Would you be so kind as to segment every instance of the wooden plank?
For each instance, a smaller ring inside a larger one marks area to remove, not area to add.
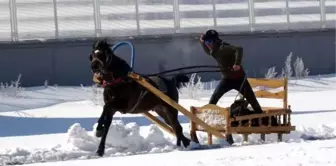
[[[294,126],[272,126],[270,127],[266,126],[262,126],[260,127],[230,127],[230,132],[227,133],[229,134],[233,133],[238,134],[248,134],[257,133],[261,134],[278,133],[290,133],[288,132],[293,131],[297,128]],[[223,128],[221,128],[217,130],[219,131],[222,132],[228,132]],[[196,131],[208,132],[206,130],[202,129],[196,129]]]
[[[258,86],[262,86],[270,88],[277,88],[285,86],[285,81],[283,80],[270,79],[256,78],[248,78],[248,81],[252,87],[253,88],[254,88]]]
[[[221,124],[210,124],[210,126],[218,131],[227,131],[225,130],[226,126],[227,125]],[[195,125],[197,130],[202,131],[200,130],[204,130],[204,129],[199,127],[199,125]]]
[[[272,112],[268,113],[255,114],[249,115],[239,116],[234,118],[230,118],[230,120],[231,122],[245,120],[260,118],[268,117],[278,115],[282,115],[287,113],[284,113],[284,109],[280,109],[278,110],[273,110]]]
[[[269,127],[267,126],[264,126],[260,127],[231,127],[230,129],[230,133],[240,133],[238,134],[245,133],[250,133],[248,134],[255,133],[261,133],[268,134],[270,133],[285,132],[283,133],[287,132],[294,131],[296,127],[294,126],[273,126]]]
[[[201,107],[195,107],[193,108],[200,109],[204,109],[219,110],[227,110],[227,108],[220,107],[216,105],[212,104],[207,104]]]
[[[267,113],[267,112],[271,112],[276,111],[283,110],[284,113],[287,113],[288,112],[286,108],[280,107],[262,107],[262,110]]]
[[[148,112],[144,112],[146,113],[142,113],[145,117],[151,121],[156,124],[163,129],[174,136],[176,136],[176,135],[173,129],[166,124],[161,121],[150,113]]]
[[[150,84],[143,78],[139,75],[133,72],[130,72],[128,76],[133,79],[141,85],[146,88],[164,101],[168,104],[172,106],[188,117],[197,124],[201,126],[217,137],[220,138],[225,138],[225,136],[221,134],[221,133],[210,126],[204,122],[180,105],[171,99],[166,95],[154,87]]]
[[[204,129],[196,128],[196,132],[197,131],[207,132],[208,131]],[[221,132],[225,132],[227,131],[223,128],[218,128],[217,130]]]
[[[216,114],[227,115],[229,110],[229,109],[227,106],[226,108],[220,107],[216,105],[212,104],[207,104],[201,107],[194,107],[196,114],[206,112],[208,110],[214,110],[212,111],[218,113]]]
[[[259,98],[270,98],[279,99],[283,99],[285,96],[285,92],[283,91],[275,92],[275,93],[263,90],[259,90],[261,91],[256,91],[254,92],[256,97]]]

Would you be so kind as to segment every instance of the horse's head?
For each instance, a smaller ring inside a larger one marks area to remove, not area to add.
[[[106,40],[98,40],[93,44],[92,49],[93,49],[91,53],[89,58],[91,62],[91,69],[93,73],[103,73],[107,72],[107,67],[111,62],[114,55],[112,50],[111,47],[112,45],[108,44]]]

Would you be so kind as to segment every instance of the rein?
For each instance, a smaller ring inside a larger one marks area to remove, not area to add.
[[[188,69],[198,68],[196,69],[203,68],[220,68],[217,66],[210,66],[203,65],[199,66],[191,66],[179,68],[168,70],[162,72],[150,74],[141,74],[137,73],[143,77],[162,76],[160,75],[167,74],[163,76],[175,76],[181,74],[185,74],[202,73],[211,73],[215,72],[230,71],[233,69],[229,68],[225,70],[215,69],[217,70],[201,70],[185,72],[181,73],[169,74],[166,73],[171,73],[181,71]],[[124,77],[113,78],[113,81],[111,82],[106,82],[112,84],[120,83],[122,80],[123,79],[127,77],[128,76],[124,76]],[[103,74],[108,74],[113,75],[113,73],[112,72],[108,72],[102,71]]]
[[[186,69],[201,68],[219,68],[218,66],[206,65],[200,65],[196,66],[191,66],[178,68],[164,71],[162,72],[152,74],[148,74],[145,76],[157,76],[162,75],[168,73],[179,71],[185,70]],[[186,73],[181,73],[184,74]],[[198,72],[197,70],[196,72]]]
[[[149,74],[143,74],[137,73],[143,77],[161,76],[161,75],[168,76],[175,76],[180,74],[184,74],[203,73],[208,73],[219,72],[232,71],[232,68],[224,69],[226,70],[221,70],[219,66],[211,65],[197,65],[193,66],[190,66],[172,69],[170,70],[166,70],[161,72]],[[105,52],[104,54],[108,56],[105,57],[107,57],[105,63],[103,61],[96,57],[93,57],[91,62],[97,61],[102,64],[103,68],[101,69],[100,73],[105,74],[112,76],[113,81],[103,81],[103,85],[104,87],[107,85],[114,85],[122,82],[122,80],[128,76],[121,77],[115,78],[113,77],[113,73],[111,72],[107,72],[105,68],[111,64],[113,58],[112,57],[112,56]],[[200,70],[185,72],[181,72],[181,71],[189,69],[196,69],[194,68],[198,69],[205,68],[209,68],[213,70]],[[96,50],[95,49],[94,54],[98,54],[101,53],[100,50]],[[172,74],[174,72],[179,72],[181,73],[176,73]]]

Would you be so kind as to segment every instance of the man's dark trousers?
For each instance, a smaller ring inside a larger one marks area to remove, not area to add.
[[[233,89],[234,89],[240,92],[246,99],[250,104],[255,112],[260,113],[262,113],[262,109],[258,101],[257,100],[252,88],[247,79],[244,82],[244,77],[240,78],[234,79],[225,78],[222,78],[219,83],[215,90],[210,99],[209,104],[217,104],[217,103],[222,96],[229,91]]]

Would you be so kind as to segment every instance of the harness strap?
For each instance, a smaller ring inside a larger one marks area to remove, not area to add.
[[[138,99],[137,100],[137,101],[133,106],[128,112],[129,113],[131,113],[135,111],[135,110],[138,106],[142,100],[148,92],[147,90],[142,90],[140,94]]]
[[[145,90],[142,90],[136,102],[133,106],[128,112],[127,110],[127,113],[131,113],[134,112],[144,97],[148,94],[148,90],[144,89]],[[108,82],[104,80],[103,81],[103,85],[104,89],[107,85],[114,85],[118,84],[122,82],[122,78],[120,77],[115,79],[111,82]],[[148,77],[147,80],[151,81]]]
[[[133,106],[128,112],[127,110],[127,113],[131,113],[134,112],[142,100],[148,92],[147,90],[142,90],[136,102]],[[118,78],[117,78],[110,82],[103,80],[103,85],[101,85],[105,88],[108,85],[114,85],[118,84],[122,82],[122,78],[120,77]]]
[[[145,89],[143,90],[142,90],[139,96],[137,101],[133,106],[128,112],[129,113],[131,113],[135,111],[135,110],[138,106],[142,100],[146,95],[147,93],[148,95],[148,91],[149,90]],[[147,81],[150,83],[154,83],[155,86],[155,83],[149,78],[145,76],[143,76],[146,80]]]
[[[148,94],[148,90],[147,89],[143,89],[141,92],[135,105],[133,105],[133,107],[127,112],[130,113],[131,113],[135,111],[135,110],[138,106],[144,97]],[[155,86],[155,84],[149,77],[145,76],[143,76],[146,80],[147,81],[150,83],[153,83]]]

